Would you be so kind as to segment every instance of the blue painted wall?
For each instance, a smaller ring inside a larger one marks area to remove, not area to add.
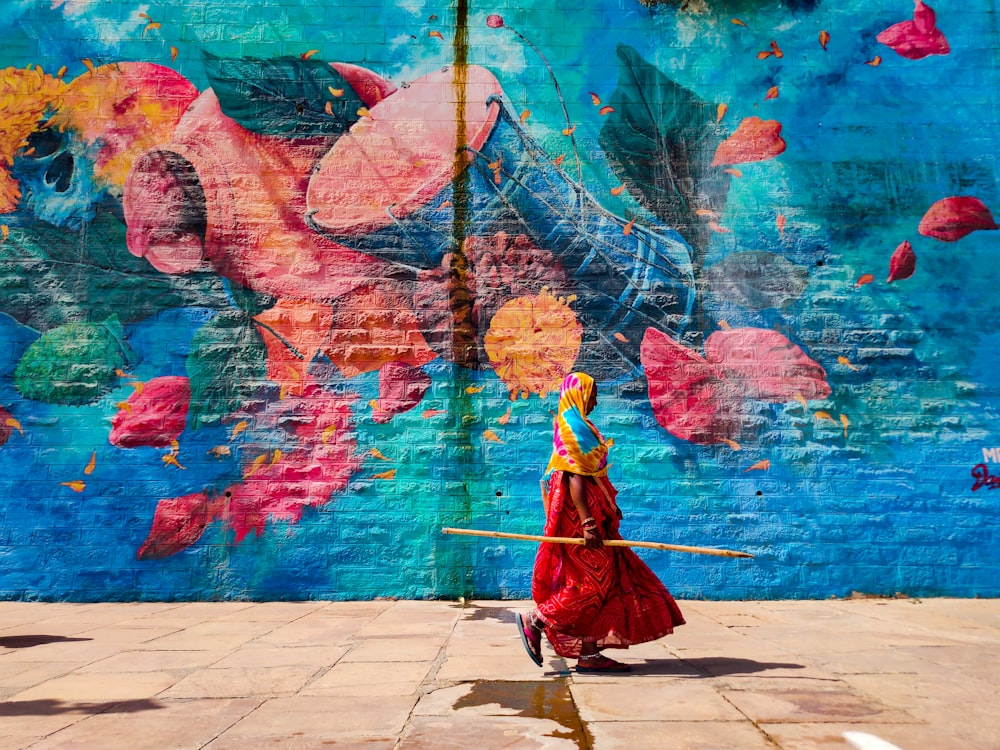
[[[676,596],[721,599],[894,595],[996,596],[1000,591],[1000,334],[997,142],[996,7],[786,0],[646,6],[635,0],[442,5],[289,0],[243,5],[27,0],[9,3],[0,22],[0,441],[0,599],[88,600],[517,597],[528,595],[533,545],[441,535],[446,525],[538,534],[543,522],[538,480],[548,458],[556,386],[571,366],[590,370],[602,381],[596,424],[615,441],[612,464],[628,537],[748,551],[753,561],[660,552],[643,555]]]

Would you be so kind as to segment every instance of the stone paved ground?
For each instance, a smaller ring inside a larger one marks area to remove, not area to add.
[[[564,750],[706,750],[811,749],[910,750],[1000,750],[1000,600],[912,599],[855,599],[847,600],[748,602],[680,602],[689,623],[665,639],[631,649],[618,656],[635,667],[629,675],[578,675],[548,649],[545,668],[537,669],[524,653],[512,622],[514,612],[528,610],[527,602],[466,602],[140,603],[86,604],[0,602],[0,745],[2,749],[172,750],[176,749],[341,748],[428,750],[515,748]]]

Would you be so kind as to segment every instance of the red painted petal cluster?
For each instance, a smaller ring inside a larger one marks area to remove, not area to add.
[[[995,230],[999,228],[988,208],[978,198],[965,196],[943,198],[932,205],[921,220],[918,228],[919,234],[950,242],[954,242],[977,230]]]
[[[890,259],[890,269],[887,284],[897,280],[903,280],[911,277],[915,271],[916,265],[916,256],[911,244],[907,241],[903,241],[896,249]]]
[[[920,0],[915,0],[914,19],[898,23],[882,31],[877,37],[878,42],[887,46],[906,59],[918,60],[931,55],[946,55],[950,53],[950,47],[945,36],[936,26],[936,13]]]
[[[782,334],[774,330],[750,328],[715,331],[705,343],[706,360],[716,367],[738,390],[749,398],[778,403],[790,402],[799,396],[809,400],[826,398],[831,392],[824,369]]]
[[[787,143],[780,137],[781,123],[773,120],[763,120],[759,117],[753,116],[744,119],[733,134],[719,145],[713,159],[712,166],[735,164],[767,160],[777,156],[785,151]]]
[[[190,385],[187,377],[167,376],[153,379],[146,383],[130,397],[112,419],[112,430],[109,436],[110,443],[120,448],[149,447],[165,447],[178,437],[185,427],[190,399]]]
[[[657,422],[670,433],[679,438],[700,444],[710,444],[734,440],[739,434],[741,427],[742,394],[736,391],[714,367],[698,354],[680,345],[663,332],[651,328],[646,331],[639,355],[647,377],[650,401]]]

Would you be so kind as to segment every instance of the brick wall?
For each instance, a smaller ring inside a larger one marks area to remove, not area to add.
[[[650,551],[643,556],[679,598],[801,598],[851,595],[997,596],[1000,468],[998,296],[994,7],[776,1],[725,7],[710,2],[646,6],[637,1],[442,5],[290,0],[240,5],[187,1],[162,4],[19,2],[0,19],[0,571],[0,599],[86,600],[527,597],[535,546],[526,542],[441,535],[442,526],[540,534],[543,514],[538,482],[551,452],[551,415],[563,375],[579,368],[601,383],[595,424],[614,441],[610,474],[619,489],[626,538],[750,551],[753,560]]]

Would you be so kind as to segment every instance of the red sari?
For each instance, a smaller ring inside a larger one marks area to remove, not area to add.
[[[606,547],[592,550],[580,545],[541,543],[536,557],[532,583],[532,594],[547,637],[556,653],[565,658],[578,658],[583,642],[595,642],[598,649],[622,648],[664,637],[686,621],[670,593],[655,575],[629,547]],[[547,517],[544,532],[546,536],[583,537],[582,524],[571,498],[567,472],[554,470],[549,479]],[[595,476],[588,483],[587,503],[604,540],[619,539],[619,513],[615,500],[617,492],[607,476]]]

